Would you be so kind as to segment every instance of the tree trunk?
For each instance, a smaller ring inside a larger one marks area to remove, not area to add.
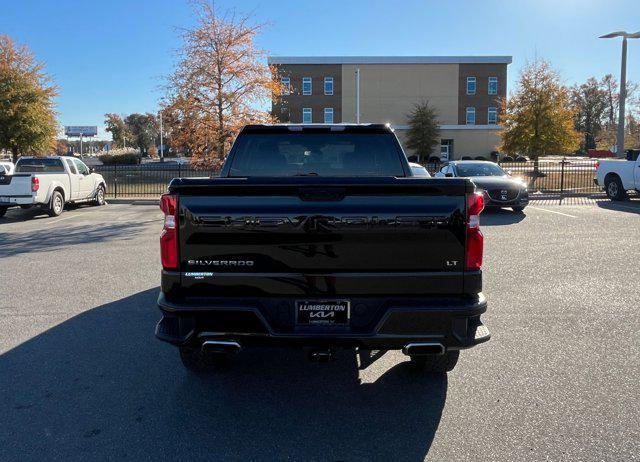
[[[535,183],[537,179],[540,175],[539,170],[539,156],[537,153],[534,157],[533,171],[531,174],[528,186],[529,189],[533,189]]]
[[[17,162],[18,158],[18,150],[15,146],[11,151],[12,151],[12,160],[14,164]]]

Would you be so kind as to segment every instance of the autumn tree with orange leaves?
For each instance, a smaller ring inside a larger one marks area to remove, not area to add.
[[[0,35],[0,149],[10,150],[15,163],[19,155],[27,154],[44,155],[55,149],[56,137],[58,127],[53,99],[57,93],[57,88],[51,84],[51,79],[44,71],[44,64],[38,61],[26,45],[18,45],[7,35]]]
[[[267,111],[260,109],[270,98],[279,96],[281,90],[275,74],[266,63],[266,52],[255,46],[254,39],[264,26],[251,24],[251,16],[241,16],[232,11],[221,14],[208,2],[198,1],[193,4],[197,19],[196,27],[183,31],[183,44],[179,52],[179,61],[168,83],[162,111],[172,148],[190,152],[193,166],[205,168],[217,168],[222,164],[237,133],[245,124],[271,122],[271,116]]]

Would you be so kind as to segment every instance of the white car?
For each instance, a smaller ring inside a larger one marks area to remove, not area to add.
[[[50,157],[21,157],[16,164],[13,174],[0,174],[0,217],[4,215],[9,207],[19,206],[26,208],[37,206],[41,207],[51,216],[57,216],[61,214],[66,203],[74,203],[93,202],[96,206],[105,204],[106,183],[102,176],[93,172],[80,160],[73,157],[52,156]]]
[[[408,162],[411,169],[412,173],[414,177],[431,177],[431,176],[425,167],[417,163],[412,162]]]
[[[630,150],[626,160],[600,160],[596,165],[596,174],[595,183],[604,189],[609,199],[617,201],[627,199],[627,191],[635,190],[640,193],[640,155],[636,152]]]
[[[13,173],[15,169],[13,162],[5,161],[0,161],[0,174],[9,175],[13,174]]]

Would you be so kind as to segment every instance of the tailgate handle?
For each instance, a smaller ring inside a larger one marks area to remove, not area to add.
[[[299,197],[304,201],[340,201],[344,199],[346,193],[344,188],[299,188]]]

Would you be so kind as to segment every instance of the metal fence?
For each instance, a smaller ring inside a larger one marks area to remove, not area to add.
[[[513,176],[523,178],[528,182],[530,191],[535,192],[562,194],[587,194],[601,192],[600,188],[594,184],[595,173],[597,160],[590,159],[553,158],[551,159],[540,159],[538,167],[538,174],[534,174],[535,166],[533,161],[521,162],[499,162],[501,167]],[[430,163],[424,165],[433,176],[444,164]]]
[[[118,165],[98,166],[94,167],[95,172],[101,174],[107,183],[107,197],[112,198],[146,197],[155,198],[165,192],[169,183],[173,178],[186,177],[205,177],[214,176],[218,173],[205,170],[197,170],[188,165],[155,163],[153,164],[129,165]]]
[[[111,198],[145,197],[154,198],[166,192],[168,183],[174,178],[181,177],[205,177],[216,176],[217,172],[202,170],[196,170],[189,165],[153,163],[155,164],[103,166],[96,166],[94,170],[105,178],[107,185],[107,196]],[[534,163],[530,161],[526,162],[503,162],[499,164],[514,176],[521,177],[527,181],[531,192],[556,193],[580,193],[587,194],[601,191],[593,182],[596,160],[588,159],[560,159],[540,159],[538,170],[539,176],[533,177]],[[428,163],[424,166],[433,175],[444,165],[440,163]]]

